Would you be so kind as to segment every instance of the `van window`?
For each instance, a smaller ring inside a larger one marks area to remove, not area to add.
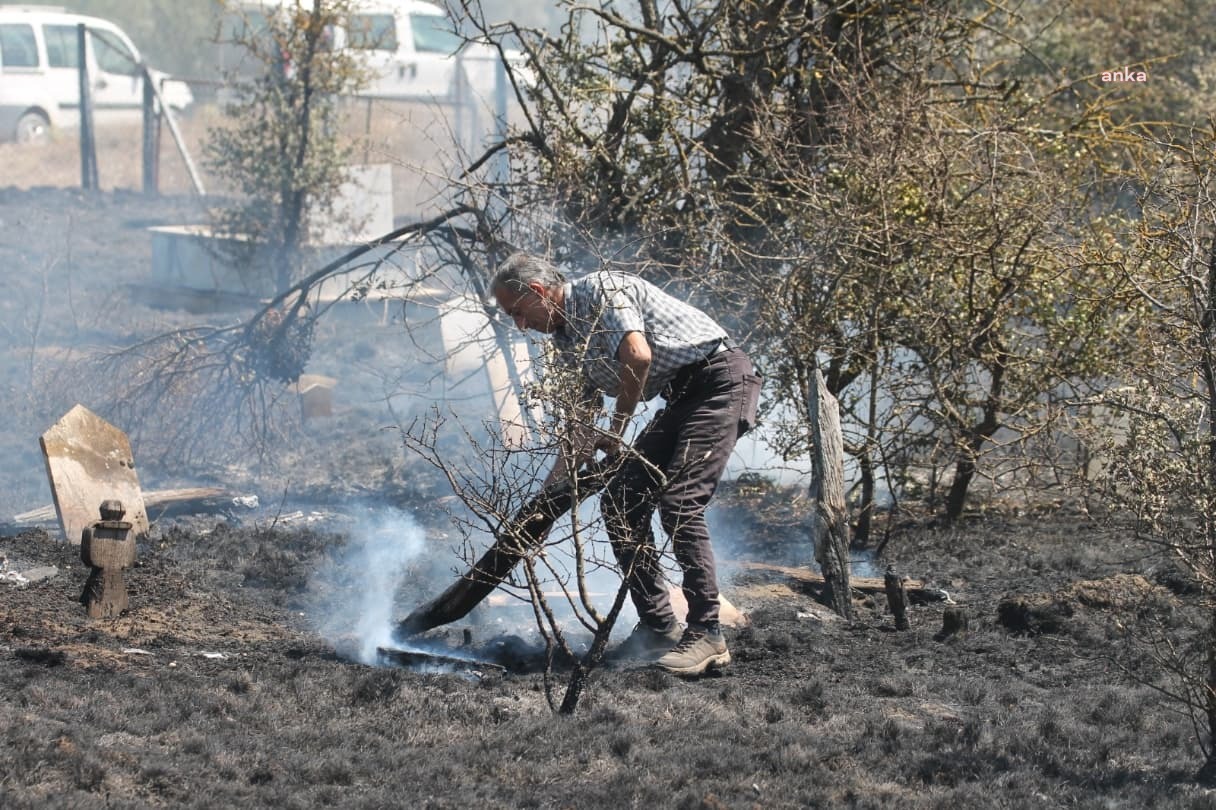
[[[62,25],[44,25],[43,29],[49,67],[66,68],[79,68],[79,54],[78,35],[76,26]]]
[[[111,32],[99,29],[90,28],[89,33],[97,64],[102,71],[114,74],[135,75],[138,71],[138,61],[124,42]]]
[[[352,14],[349,19],[348,46],[360,50],[382,50],[396,52],[398,45],[396,34],[395,17],[390,14]]]
[[[1,24],[0,29],[0,56],[4,68],[16,67],[21,68],[39,67],[39,63],[36,43],[32,26],[28,24]]]
[[[451,29],[451,23],[446,16],[434,14],[411,14],[410,18],[415,50],[419,52],[440,53],[448,55],[453,54],[461,49],[463,42]]]

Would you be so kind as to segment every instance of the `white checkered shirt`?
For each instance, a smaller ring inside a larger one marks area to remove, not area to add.
[[[581,369],[590,385],[610,396],[616,396],[621,369],[617,353],[620,343],[628,332],[642,332],[651,349],[652,363],[642,397],[647,401],[659,394],[682,367],[707,358],[727,336],[723,328],[702,311],[669,295],[654,285],[637,276],[613,271],[599,271],[566,283],[564,290],[565,326],[554,332],[554,342],[565,361]]]

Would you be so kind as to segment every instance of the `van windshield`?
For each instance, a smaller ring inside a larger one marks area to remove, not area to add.
[[[463,40],[451,30],[451,23],[446,16],[433,14],[410,14],[410,20],[415,50],[421,52],[453,54],[460,50],[463,44]]]
[[[360,50],[381,50],[395,52],[398,46],[396,34],[395,17],[391,14],[351,14],[349,19],[348,36],[348,47]]]
[[[97,64],[102,71],[114,74],[127,75],[135,75],[138,71],[139,61],[124,42],[111,32],[90,27],[89,31]]]

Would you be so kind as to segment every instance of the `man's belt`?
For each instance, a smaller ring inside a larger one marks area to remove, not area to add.
[[[708,366],[715,358],[729,351],[739,348],[729,336],[725,336],[718,343],[704,358],[684,366],[677,370],[670,382],[662,389],[661,393],[665,401],[669,403],[681,398],[695,375]]]

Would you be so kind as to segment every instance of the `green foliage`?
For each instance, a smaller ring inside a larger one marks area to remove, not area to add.
[[[1170,693],[1208,733],[1198,741],[1207,758],[1199,777],[1210,784],[1216,777],[1216,619],[1211,600],[1216,593],[1216,375],[1216,132],[1211,127],[1171,132],[1142,170],[1141,217],[1122,266],[1146,313],[1133,327],[1139,339],[1122,361],[1118,376],[1125,384],[1106,392],[1091,422],[1091,441],[1101,465],[1096,481],[1105,504],[1133,519],[1137,536],[1168,557],[1181,562],[1206,599],[1206,628],[1193,626],[1154,641],[1150,656],[1173,674],[1177,687]],[[1185,649],[1187,631],[1202,640],[1202,655],[1195,656]]]
[[[208,167],[241,195],[234,206],[217,214],[217,231],[237,237],[250,248],[246,261],[267,262],[277,289],[286,289],[300,272],[301,249],[308,239],[311,227],[334,215],[333,202],[342,182],[349,149],[338,138],[338,94],[355,90],[364,77],[352,54],[328,48],[329,29],[340,23],[349,5],[345,0],[315,0],[311,8],[298,3],[267,19],[265,31],[251,27],[237,36],[261,69],[259,73],[236,84],[234,99],[226,108],[228,122],[211,130],[205,154]]]
[[[110,20],[121,26],[133,40],[151,67],[187,77],[209,77],[214,70],[210,40],[214,30],[217,0],[69,0],[62,5],[69,10]]]
[[[1058,411],[1057,403],[1102,379],[1125,346],[1130,295],[1118,268],[1124,173],[1143,146],[1124,123],[1137,112],[1127,97],[1109,89],[1064,85],[1044,43],[1084,38],[1060,17],[1040,19],[1041,3],[1021,13],[988,2],[896,3],[674,2],[663,7],[643,0],[597,8],[572,6],[560,36],[531,43],[539,69],[528,125],[512,157],[522,183],[513,188],[519,240],[550,245],[557,258],[582,266],[609,261],[683,287],[759,348],[774,401],[796,414],[778,440],[787,455],[806,452],[807,379],[817,364],[851,416],[847,448],[865,462],[931,451],[922,464],[956,466],[948,512],[956,517],[985,450],[996,437],[1015,441],[1039,433]]]

